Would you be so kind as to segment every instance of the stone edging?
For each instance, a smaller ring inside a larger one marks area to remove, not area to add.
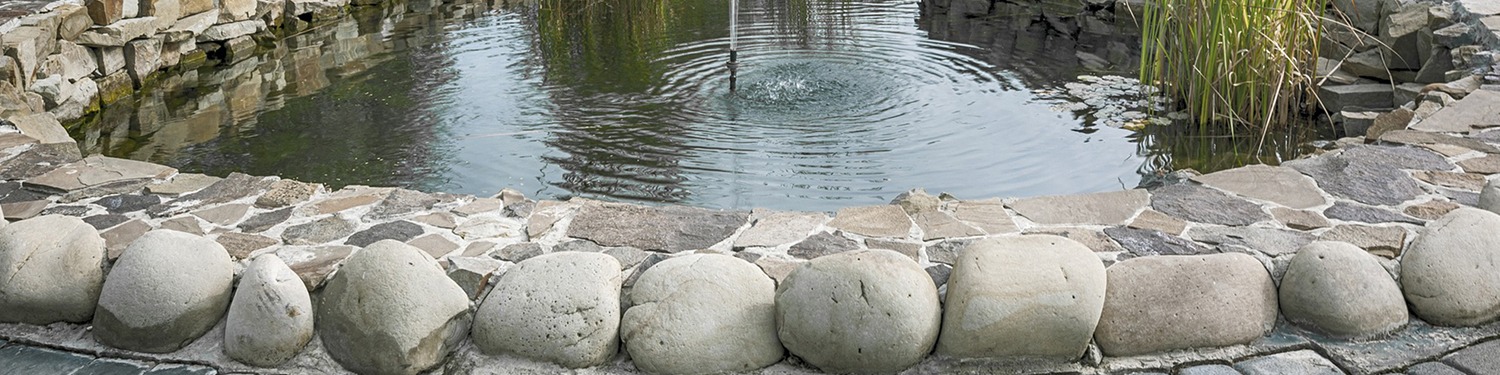
[[[0,102],[0,115],[16,126],[0,135],[0,210],[9,222],[0,234],[0,337],[10,341],[0,352],[41,346],[146,368],[145,363],[191,364],[229,372],[308,373],[414,373],[431,367],[447,373],[565,372],[564,367],[592,367],[608,373],[759,371],[765,373],[868,372],[1045,372],[1118,373],[1232,365],[1238,371],[1379,373],[1446,366],[1477,373],[1498,363],[1485,353],[1500,341],[1500,269],[1486,261],[1500,254],[1500,200],[1493,178],[1500,173],[1500,132],[1488,132],[1500,94],[1473,90],[1423,94],[1442,109],[1363,139],[1340,139],[1339,149],[1277,166],[1251,166],[1188,178],[1192,181],[1157,189],[1034,198],[965,200],[913,190],[886,206],[849,207],[836,212],[718,211],[687,207],[648,207],[586,200],[534,201],[510,190],[489,198],[357,186],[331,191],[317,184],[237,174],[223,178],[182,173],[166,166],[97,156],[83,158],[52,115]],[[63,26],[70,8],[53,7]]]

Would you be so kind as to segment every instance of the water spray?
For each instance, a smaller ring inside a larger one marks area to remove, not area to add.
[[[737,71],[738,64],[737,61],[737,34],[738,0],[730,0],[730,37],[729,60],[727,66],[730,72],[730,91],[736,91]]]

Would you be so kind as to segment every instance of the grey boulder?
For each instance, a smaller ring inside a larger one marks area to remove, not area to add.
[[[317,331],[329,356],[350,371],[362,374],[416,374],[438,365],[462,340],[470,322],[469,300],[463,290],[444,274],[432,258],[417,248],[392,240],[381,240],[349,256],[339,271],[325,286],[317,315]]]
[[[915,364],[930,352],[938,336],[941,315],[936,287],[928,274],[909,257],[890,250],[857,250],[820,257],[802,264],[793,270],[777,289],[776,308],[779,338],[787,349],[813,366],[830,373],[896,373]]]
[[[1104,308],[1094,337],[1104,354],[1112,356],[1130,356],[1179,349],[1225,346],[1250,342],[1269,333],[1276,320],[1278,309],[1276,288],[1267,269],[1253,257],[1239,252],[1192,256],[1161,256],[1134,258],[1117,263],[1107,269],[1108,282]]]
[[[24,323],[42,325],[58,322],[84,323],[90,320],[94,312],[104,279],[105,242],[94,228],[80,219],[68,216],[46,215],[0,227],[0,280],[5,280],[0,286],[0,322]]]
[[[520,262],[503,274],[494,289],[479,307],[471,336],[476,346],[485,353],[512,353],[573,368],[589,367],[603,364],[616,354],[619,342],[620,307],[619,296],[623,279],[618,260],[604,253],[558,252],[537,256]]]
[[[651,373],[692,374],[750,371],[774,364],[782,359],[784,352],[776,332],[774,282],[753,264],[727,255],[694,254],[661,261],[641,274],[630,293],[634,305],[624,312],[621,324],[621,338],[636,367]]]
[[[225,354],[238,361],[260,367],[275,367],[294,357],[310,340],[314,333],[311,299],[300,278],[287,264],[274,254],[264,254],[254,258],[244,272],[229,308],[226,319],[224,350]]]
[[[1026,235],[1015,237],[1000,237],[975,242],[963,250],[949,278],[942,330],[936,349],[938,353],[956,357],[1038,357],[1060,359],[1076,359],[1081,357],[1088,346],[1104,305],[1106,276],[1105,266],[1089,248],[1073,240],[1051,235]]]
[[[1405,301],[1396,282],[1377,260],[1376,256],[1354,245],[1343,242],[1319,241],[1303,246],[1292,259],[1280,285],[1279,303],[1283,313],[1290,321],[1340,337],[1364,337],[1385,333],[1403,326],[1408,322],[1408,316]]]
[[[1440,219],[1430,223],[1422,234],[1411,244],[1401,260],[1401,284],[1406,298],[1417,316],[1431,323],[1449,326],[1471,326],[1491,321],[1500,316],[1500,230],[1500,215],[1485,210],[1463,207],[1452,211]]]
[[[220,320],[229,304],[234,273],[232,260],[226,250],[215,241],[195,235],[171,230],[156,230],[146,233],[129,245],[115,262],[104,283],[93,321],[93,332],[98,341],[108,346],[141,352],[162,353],[178,350],[204,334]]]

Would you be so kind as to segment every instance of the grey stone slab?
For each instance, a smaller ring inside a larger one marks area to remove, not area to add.
[[[1325,107],[1333,111],[1342,111],[1352,107],[1377,109],[1390,107],[1393,102],[1394,90],[1389,84],[1355,84],[1353,85],[1324,85],[1319,88],[1319,97]],[[1383,66],[1374,68],[1383,71]]]
[[[123,215],[109,214],[97,215],[84,218],[83,221],[96,229],[101,231],[125,222],[131,220],[129,217]]]
[[[1234,197],[1214,189],[1190,184],[1176,184],[1152,190],[1151,203],[1152,208],[1165,214],[1185,220],[1194,222],[1225,225],[1240,226],[1272,219],[1259,205]]]
[[[365,220],[381,220],[429,209],[441,201],[438,197],[417,191],[402,189],[396,189],[391,192],[365,216]]]
[[[27,201],[11,203],[0,203],[0,211],[3,211],[4,218],[8,220],[22,220],[37,216],[51,202],[46,200],[36,200],[32,201]]]
[[[766,212],[764,216],[756,219],[753,225],[736,238],[733,247],[740,248],[756,246],[761,247],[772,247],[794,242],[804,239],[814,230],[828,220],[827,214],[813,212]],[[765,210],[757,209],[757,213]]]
[[[89,207],[80,205],[66,205],[64,206],[54,206],[44,209],[41,213],[41,215],[57,215],[81,217],[87,214],[89,210]]]
[[[1327,227],[1331,225],[1329,221],[1320,214],[1316,212],[1305,210],[1297,210],[1281,207],[1275,207],[1270,210],[1274,218],[1288,227],[1288,228],[1302,230],[1309,230]]]
[[[287,207],[278,210],[260,213],[250,217],[238,225],[239,230],[249,233],[259,233],[284,222],[290,218],[293,211],[293,207]]]
[[[1251,165],[1193,177],[1192,179],[1205,185],[1243,196],[1273,202],[1290,208],[1303,209],[1323,205],[1326,201],[1314,181],[1291,168],[1277,166]]]
[[[1456,368],[1472,374],[1500,374],[1500,340],[1493,340],[1468,347],[1453,353],[1443,358],[1443,362]]]
[[[275,181],[268,178],[252,176],[240,173],[233,173],[228,177],[220,180],[198,191],[178,197],[174,200],[155,205],[148,209],[148,213],[155,217],[167,217],[197,209],[197,208],[225,203],[264,192],[269,189]]]
[[[1424,182],[1438,186],[1451,188],[1468,191],[1480,191],[1486,183],[1486,179],[1484,175],[1472,173],[1465,173],[1442,171],[1415,171],[1411,173],[1413,177]]]
[[[1149,203],[1149,194],[1144,190],[1134,189],[1123,191],[1090,194],[1036,197],[1017,200],[1009,205],[1016,213],[1039,224],[1050,225],[1072,224],[1077,225],[1116,225],[1123,224]]]
[[[71,375],[139,375],[150,369],[147,365],[121,360],[100,358],[93,361],[79,369]]]
[[[1439,362],[1425,362],[1409,367],[1404,374],[1411,375],[1468,375],[1463,372],[1452,367]]]
[[[744,211],[721,211],[679,206],[657,208],[623,204],[592,202],[583,206],[569,225],[567,235],[571,237],[588,239],[604,246],[625,246],[648,250],[662,250],[674,252],[707,248],[724,240],[734,233],[748,221],[749,213]]]
[[[831,227],[857,234],[874,237],[899,238],[907,237],[914,224],[901,207],[893,205],[850,207],[839,209],[836,213],[834,219],[826,224]]]
[[[1403,228],[1391,226],[1343,225],[1338,225],[1324,232],[1319,239],[1325,241],[1338,241],[1353,244],[1373,254],[1390,259],[1394,259],[1402,253],[1407,235],[1407,231]]]
[[[823,256],[838,253],[859,249],[859,244],[855,241],[847,238],[837,233],[819,232],[798,243],[791,246],[787,253],[792,256],[803,259],[812,259]]]
[[[1113,252],[1126,251],[1123,247],[1109,236],[1099,230],[1086,228],[1072,227],[1067,227],[1063,228],[1032,228],[1025,231],[1026,234],[1049,234],[1061,236],[1081,243],[1088,247],[1095,252]]]
[[[389,239],[404,242],[412,239],[424,233],[424,229],[420,225],[407,221],[397,221],[379,224],[375,225],[368,229],[355,233],[349,237],[345,244],[355,246],[364,247],[379,241]]]
[[[147,191],[153,194],[174,196],[194,192],[200,190],[220,181],[222,178],[200,174],[188,173],[179,173],[170,180],[165,182],[153,184],[147,186]]]
[[[36,145],[16,156],[0,162],[0,179],[7,180],[21,180],[40,176],[56,169],[60,166],[75,162],[82,159],[81,151],[76,144],[60,143],[56,144]]]
[[[282,238],[286,243],[294,245],[314,245],[326,243],[352,234],[356,228],[356,224],[335,215],[332,215],[318,220],[289,227],[282,234]]]
[[[1466,133],[1479,128],[1493,127],[1500,124],[1500,93],[1481,90],[1472,93],[1457,102],[1442,109],[1411,127],[1412,129],[1439,132],[1453,132]]]
[[[219,373],[212,368],[201,366],[174,364],[161,364],[144,374],[149,375],[215,375]]]
[[[1469,346],[1475,342],[1500,334],[1500,324],[1492,323],[1477,327],[1435,327],[1414,318],[1406,329],[1396,331],[1389,337],[1379,340],[1369,340],[1353,341],[1312,336],[1313,342],[1327,357],[1342,368],[1354,374],[1376,374],[1394,371],[1419,363],[1429,361],[1446,353]]]
[[[1193,255],[1213,253],[1214,251],[1190,240],[1175,236],[1168,235],[1159,231],[1116,226],[1104,229],[1103,232],[1116,242],[1133,256],[1176,255]]]
[[[1458,137],[1445,134],[1424,131],[1402,130],[1392,130],[1381,135],[1378,140],[1385,142],[1411,145],[1434,144],[1443,144],[1461,147],[1486,153],[1500,153],[1500,148],[1485,143],[1474,139]]]
[[[561,252],[565,251],[580,252],[603,252],[603,247],[589,240],[565,240],[552,247],[551,252]]]
[[[1275,354],[1242,361],[1234,365],[1235,368],[1246,375],[1272,375],[1291,374],[1314,375],[1341,375],[1345,373],[1327,359],[1322,357],[1312,350],[1302,350],[1290,352]]]
[[[972,239],[949,239],[941,241],[926,248],[926,252],[930,261],[936,263],[952,264],[957,261],[962,250],[975,241]]]
[[[5,372],[15,374],[31,374],[42,375],[55,374],[59,375],[70,374],[93,361],[93,357],[49,349],[20,345],[10,345],[0,349],[0,369],[5,369]]]
[[[146,162],[95,155],[60,167],[52,171],[26,180],[25,185],[30,189],[59,194],[70,193],[92,196],[104,195],[113,190],[127,191],[140,188],[153,179],[164,178],[176,172],[174,168]]]
[[[1340,201],[1324,210],[1323,214],[1331,219],[1369,223],[1407,223],[1421,225],[1424,221],[1401,213],[1381,208]]]
[[[963,201],[955,204],[953,216],[959,220],[978,228],[991,235],[1013,233],[1020,231],[1009,213],[1005,211],[1003,202],[997,198],[982,200]]]
[[[922,239],[926,241],[948,238],[980,236],[985,234],[986,232],[962,222],[945,212],[930,210],[924,210],[910,214],[912,219],[923,232]]]
[[[1188,232],[1186,237],[1199,242],[1213,244],[1221,244],[1242,246],[1259,251],[1269,256],[1274,257],[1294,253],[1303,246],[1313,241],[1315,236],[1305,232],[1268,228],[1242,227],[1198,227]]]
[[[1221,364],[1210,364],[1206,365],[1198,365],[1186,367],[1178,370],[1177,375],[1241,375],[1241,373],[1233,367]]]
[[[1377,205],[1395,205],[1414,198],[1424,192],[1414,179],[1396,167],[1376,161],[1352,158],[1344,154],[1289,161],[1283,164],[1292,167],[1316,180],[1322,189],[1335,196],[1353,200],[1361,203]]]
[[[1396,168],[1414,170],[1429,170],[1446,171],[1454,169],[1455,165],[1447,161],[1445,157],[1432,151],[1422,148],[1405,146],[1361,145],[1347,148],[1339,155],[1346,158],[1368,161]]]
[[[952,270],[952,266],[945,264],[936,264],[925,268],[925,270],[933,280],[936,286],[941,286],[945,285],[951,275]]]
[[[113,214],[121,214],[129,212],[139,211],[161,202],[159,197],[152,195],[126,194],[120,194],[101,198],[93,203],[102,206],[108,211]]]

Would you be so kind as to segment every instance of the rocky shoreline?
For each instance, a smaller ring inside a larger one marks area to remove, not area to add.
[[[156,72],[139,59],[108,72],[74,69],[66,40],[98,42],[170,5],[114,20],[112,8],[61,2],[7,24],[0,37],[9,58],[0,64],[0,216],[0,362],[0,367],[38,372],[211,373],[719,373],[1226,373],[1500,373],[1500,262],[1500,184],[1499,94],[1482,88],[1483,76],[1460,77],[1443,90],[1416,93],[1412,106],[1436,103],[1428,116],[1377,119],[1365,137],[1341,139],[1325,152],[1278,166],[1250,166],[1202,175],[1185,174],[1183,183],[1156,188],[1066,196],[965,199],[913,189],[888,205],[841,208],[838,212],[724,211],[680,206],[654,207],[587,200],[533,200],[509,190],[490,198],[357,185],[335,190],[313,183],[250,175],[205,176],[145,162],[82,154],[57,119],[103,103],[104,94],[47,95],[32,88],[65,82],[78,88],[111,80],[131,89]],[[194,45],[181,59],[214,49],[230,60],[265,27],[338,16],[346,5],[312,1],[225,1],[230,10],[179,11],[160,44]],[[14,55],[38,30],[72,35],[34,55]],[[151,37],[86,49],[139,57],[158,41]],[[172,28],[211,11],[213,24],[171,43]],[[192,1],[154,1],[194,10]]]

